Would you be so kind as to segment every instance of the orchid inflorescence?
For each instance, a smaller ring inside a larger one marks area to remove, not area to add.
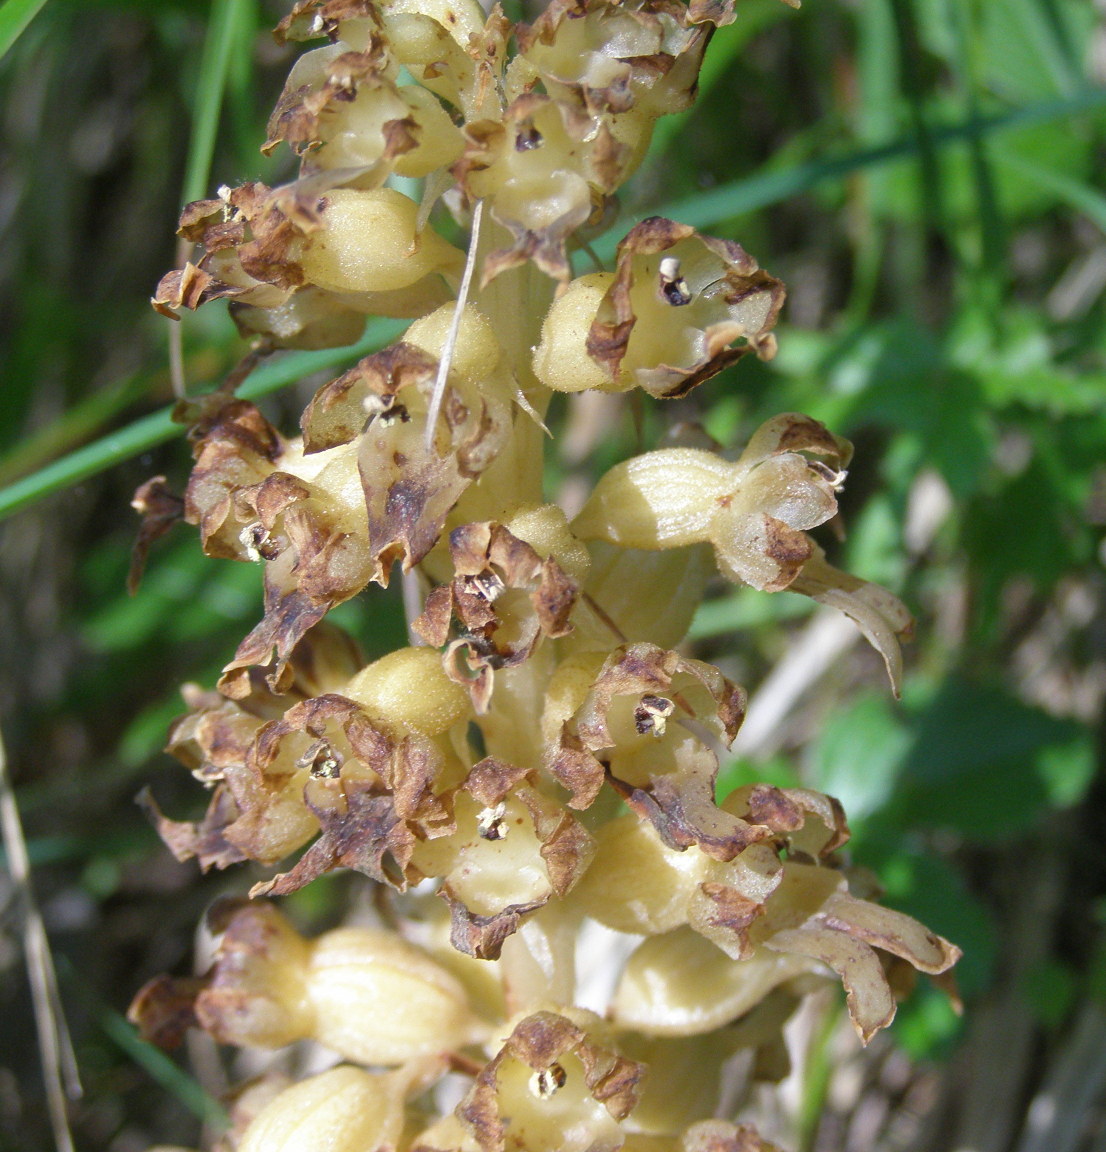
[[[265,151],[287,144],[299,158],[299,177],[276,189],[250,183],[185,207],[180,233],[203,253],[161,280],[153,303],[170,315],[222,298],[255,351],[341,347],[358,340],[369,315],[411,319],[401,341],[365,357],[316,392],[289,438],[228,385],[178,406],[193,435],[195,465],[182,500],[158,477],[135,497],[145,516],[141,552],[178,517],[198,527],[206,554],[262,565],[265,611],[211,692],[190,686],[168,748],[212,794],[199,823],[175,822],[144,800],[172,852],[207,869],[248,861],[280,869],[249,896],[286,896],[333,869],[353,869],[392,894],[388,918],[304,939],[271,901],[223,901],[210,912],[216,958],[202,977],[154,979],[131,1008],[147,1037],[170,1046],[193,1026],[228,1044],[272,1048],[310,1039],[343,1063],[297,1083],[266,1076],[238,1094],[223,1148],[505,1152],[754,1152],[771,1148],[751,1126],[718,1118],[735,1053],[747,1052],[750,1077],[778,1078],[787,1069],[781,1029],[807,991],[838,977],[862,1040],[889,1024],[906,969],[944,978],[959,950],[906,916],[872,902],[873,885],[841,857],[850,832],[837,801],[807,789],[745,786],[716,801],[716,776],[746,712],[744,690],[679,648],[712,575],[769,592],[792,589],[846,612],[883,656],[896,692],[910,615],[890,593],[832,568],[808,531],[833,519],[852,446],[809,417],[787,413],[767,421],[733,459],[696,432],[612,467],[573,518],[543,495],[544,418],[553,393],[642,391],[658,399],[682,396],[746,354],[771,359],[784,288],[738,245],[657,216],[636,224],[619,244],[614,269],[573,276],[572,256],[614,215],[614,194],[641,163],[657,118],[690,107],[710,35],[734,19],[733,0],[556,0],[529,26],[465,0],[301,0],[277,29],[278,40],[323,40],[297,60],[271,119]],[[365,666],[354,641],[324,618],[371,583],[387,586],[397,564],[420,602],[410,621],[413,643]],[[578,941],[597,923],[626,942],[604,1016],[577,1004]]]

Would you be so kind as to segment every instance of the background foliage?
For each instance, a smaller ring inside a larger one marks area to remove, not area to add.
[[[694,625],[699,649],[750,688],[754,707],[725,782],[803,782],[840,796],[853,819],[855,859],[873,869],[893,902],[963,946],[964,1021],[925,988],[903,1009],[890,1037],[861,1056],[826,1005],[810,1029],[794,1107],[804,1148],[995,1152],[1091,1148],[1106,1096],[1106,862],[1101,754],[1106,667],[1102,534],[1106,519],[1106,9],[1087,0],[812,0],[797,14],[774,0],[742,0],[737,23],[715,37],[695,111],[661,123],[655,153],[623,199],[630,220],[655,210],[740,241],[791,289],[775,363],[745,363],[675,405],[635,410],[613,397],[566,406],[550,492],[571,501],[596,468],[656,442],[671,419],[699,420],[728,448],[779,410],[807,411],[858,444],[844,504],[845,538],[823,541],[852,570],[901,594],[919,619],[902,703],[890,699],[875,657],[797,596],[717,591]],[[137,598],[123,592],[134,522],[126,506],[136,484],[159,471],[182,483],[189,457],[162,410],[170,397],[166,326],[145,303],[160,273],[176,261],[172,228],[181,202],[254,176],[279,181],[288,161],[259,157],[257,142],[290,60],[266,35],[282,6],[258,0],[8,0],[0,9],[0,326],[3,409],[0,419],[0,716],[87,1092],[73,1116],[78,1147],[135,1152],[158,1140],[195,1142],[204,1098],[191,1073],[137,1045],[120,1013],[150,973],[189,966],[195,925],[213,895],[247,887],[243,871],[205,878],[170,859],[131,801],[147,782],[178,815],[203,802],[191,780],[158,752],[183,679],[209,684],[260,611],[256,569],[207,560],[183,528],[159,548]],[[22,969],[18,907],[4,889],[0,1126],[4,1148],[36,1150],[49,1142]],[[212,308],[183,325],[183,369],[193,391],[217,382],[243,350],[228,321]],[[379,591],[338,610],[372,655],[404,642],[399,604]],[[336,358],[318,353],[279,360],[250,379],[255,395],[296,380],[300,406]],[[349,886],[337,879],[301,895],[301,914],[320,923],[340,916]],[[272,392],[270,416],[296,410]]]

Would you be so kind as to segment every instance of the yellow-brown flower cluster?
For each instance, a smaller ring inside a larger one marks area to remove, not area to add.
[[[727,1057],[746,1049],[758,1074],[781,1074],[782,1025],[807,988],[839,978],[863,1040],[892,1019],[897,964],[940,976],[959,953],[910,918],[876,905],[839,856],[850,833],[837,801],[807,790],[754,786],[717,800],[715,778],[745,714],[745,691],[679,648],[711,572],[767,592],[796,590],[848,613],[883,655],[895,686],[909,614],[890,594],[831,568],[808,532],[833,518],[852,447],[811,418],[789,413],[767,421],[735,458],[700,447],[658,448],[612,468],[574,519],[543,495],[542,420],[552,393],[591,389],[679,397],[749,352],[769,359],[784,289],[739,246],[658,217],[637,224],[622,241],[614,270],[573,277],[571,254],[642,158],[657,117],[689,106],[710,34],[733,17],[732,0],[557,0],[529,27],[461,0],[301,0],[277,31],[280,40],[326,39],[297,61],[271,120],[266,150],[287,144],[300,160],[297,179],[277,189],[249,184],[186,208],[180,230],[203,254],[161,281],[154,304],[169,313],[223,297],[259,352],[350,344],[369,314],[412,319],[400,342],[361,360],[316,392],[291,438],[228,387],[181,406],[193,430],[195,465],[179,508],[211,555],[263,566],[264,613],[210,693],[191,688],[169,748],[212,793],[204,819],[182,824],[147,806],[168,846],[207,869],[245,861],[281,868],[250,895],[285,896],[332,869],[354,869],[391,892],[398,924],[336,929],[309,941],[265,901],[218,906],[215,962],[201,978],[153,980],[132,1007],[146,1035],[169,1045],[197,1026],[224,1043],[272,1048],[311,1040],[345,1063],[289,1087],[257,1085],[239,1099],[228,1149],[388,1148],[450,1152],[768,1152],[752,1128],[716,1119]],[[367,663],[325,614],[372,583],[386,586],[397,562],[423,601],[409,623],[417,643]],[[578,942],[587,921],[629,937],[603,1018],[577,1005]],[[141,491],[145,547],[179,511],[160,484]],[[437,1085],[461,1076],[460,1104],[442,1109]],[[467,253],[445,238],[471,225]]]

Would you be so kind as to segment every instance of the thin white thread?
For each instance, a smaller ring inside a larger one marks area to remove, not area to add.
[[[435,429],[442,402],[455,347],[474,272],[483,207],[483,200],[477,200],[473,209],[469,249],[454,311],[446,341],[439,363],[432,396],[427,415],[426,434],[426,446],[429,451],[433,443]]]

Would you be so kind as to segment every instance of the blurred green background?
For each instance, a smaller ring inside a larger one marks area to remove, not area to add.
[[[854,860],[875,872],[890,901],[962,945],[963,1020],[931,989],[919,988],[891,1031],[860,1056],[832,1018],[814,1037],[799,1104],[802,1152],[1062,1152],[1106,1148],[1106,796],[1100,771],[1106,677],[1103,552],[1106,497],[1106,4],[1091,0],[808,0],[798,13],[773,0],[740,0],[737,22],[715,36],[695,110],[660,124],[652,157],[622,196],[626,224],[655,211],[739,241],[790,288],[776,361],[740,365],[681,401],[636,414],[647,446],[674,420],[698,420],[729,449],[777,411],[806,411],[857,443],[843,506],[844,539],[822,539],[837,563],[902,595],[918,619],[902,702],[892,700],[877,657],[801,597],[717,589],[694,624],[696,650],[748,686],[754,703],[725,782],[804,783],[840,796],[852,818]],[[176,262],[175,222],[181,204],[227,183],[289,176],[288,158],[259,156],[264,123],[293,57],[268,37],[284,5],[256,0],[7,0],[0,9],[0,376],[0,723],[87,1094],[72,1112],[78,1148],[138,1152],[158,1141],[195,1143],[204,1102],[190,1072],[137,1044],[122,1015],[135,988],[156,971],[188,969],[196,924],[214,894],[248,888],[247,870],[204,878],[168,856],[131,801],[145,783],[175,816],[198,810],[201,790],[159,750],[185,679],[209,685],[260,612],[257,569],[202,558],[193,533],[177,528],[155,551],[138,597],[125,594],[134,487],[157,472],[182,485],[190,457],[169,422],[168,326],[146,304],[156,280]],[[23,968],[20,904],[5,883],[0,954],[0,1147],[30,1151],[51,1146]],[[604,404],[554,409],[570,432],[550,482],[569,491],[637,447],[634,413]],[[250,379],[272,417],[287,423],[345,354],[288,354]],[[183,365],[192,390],[214,385],[244,351],[228,320],[214,307],[183,323]],[[399,604],[377,590],[335,613],[374,655],[405,641]],[[345,895],[342,880],[314,885],[305,916],[337,915]]]

